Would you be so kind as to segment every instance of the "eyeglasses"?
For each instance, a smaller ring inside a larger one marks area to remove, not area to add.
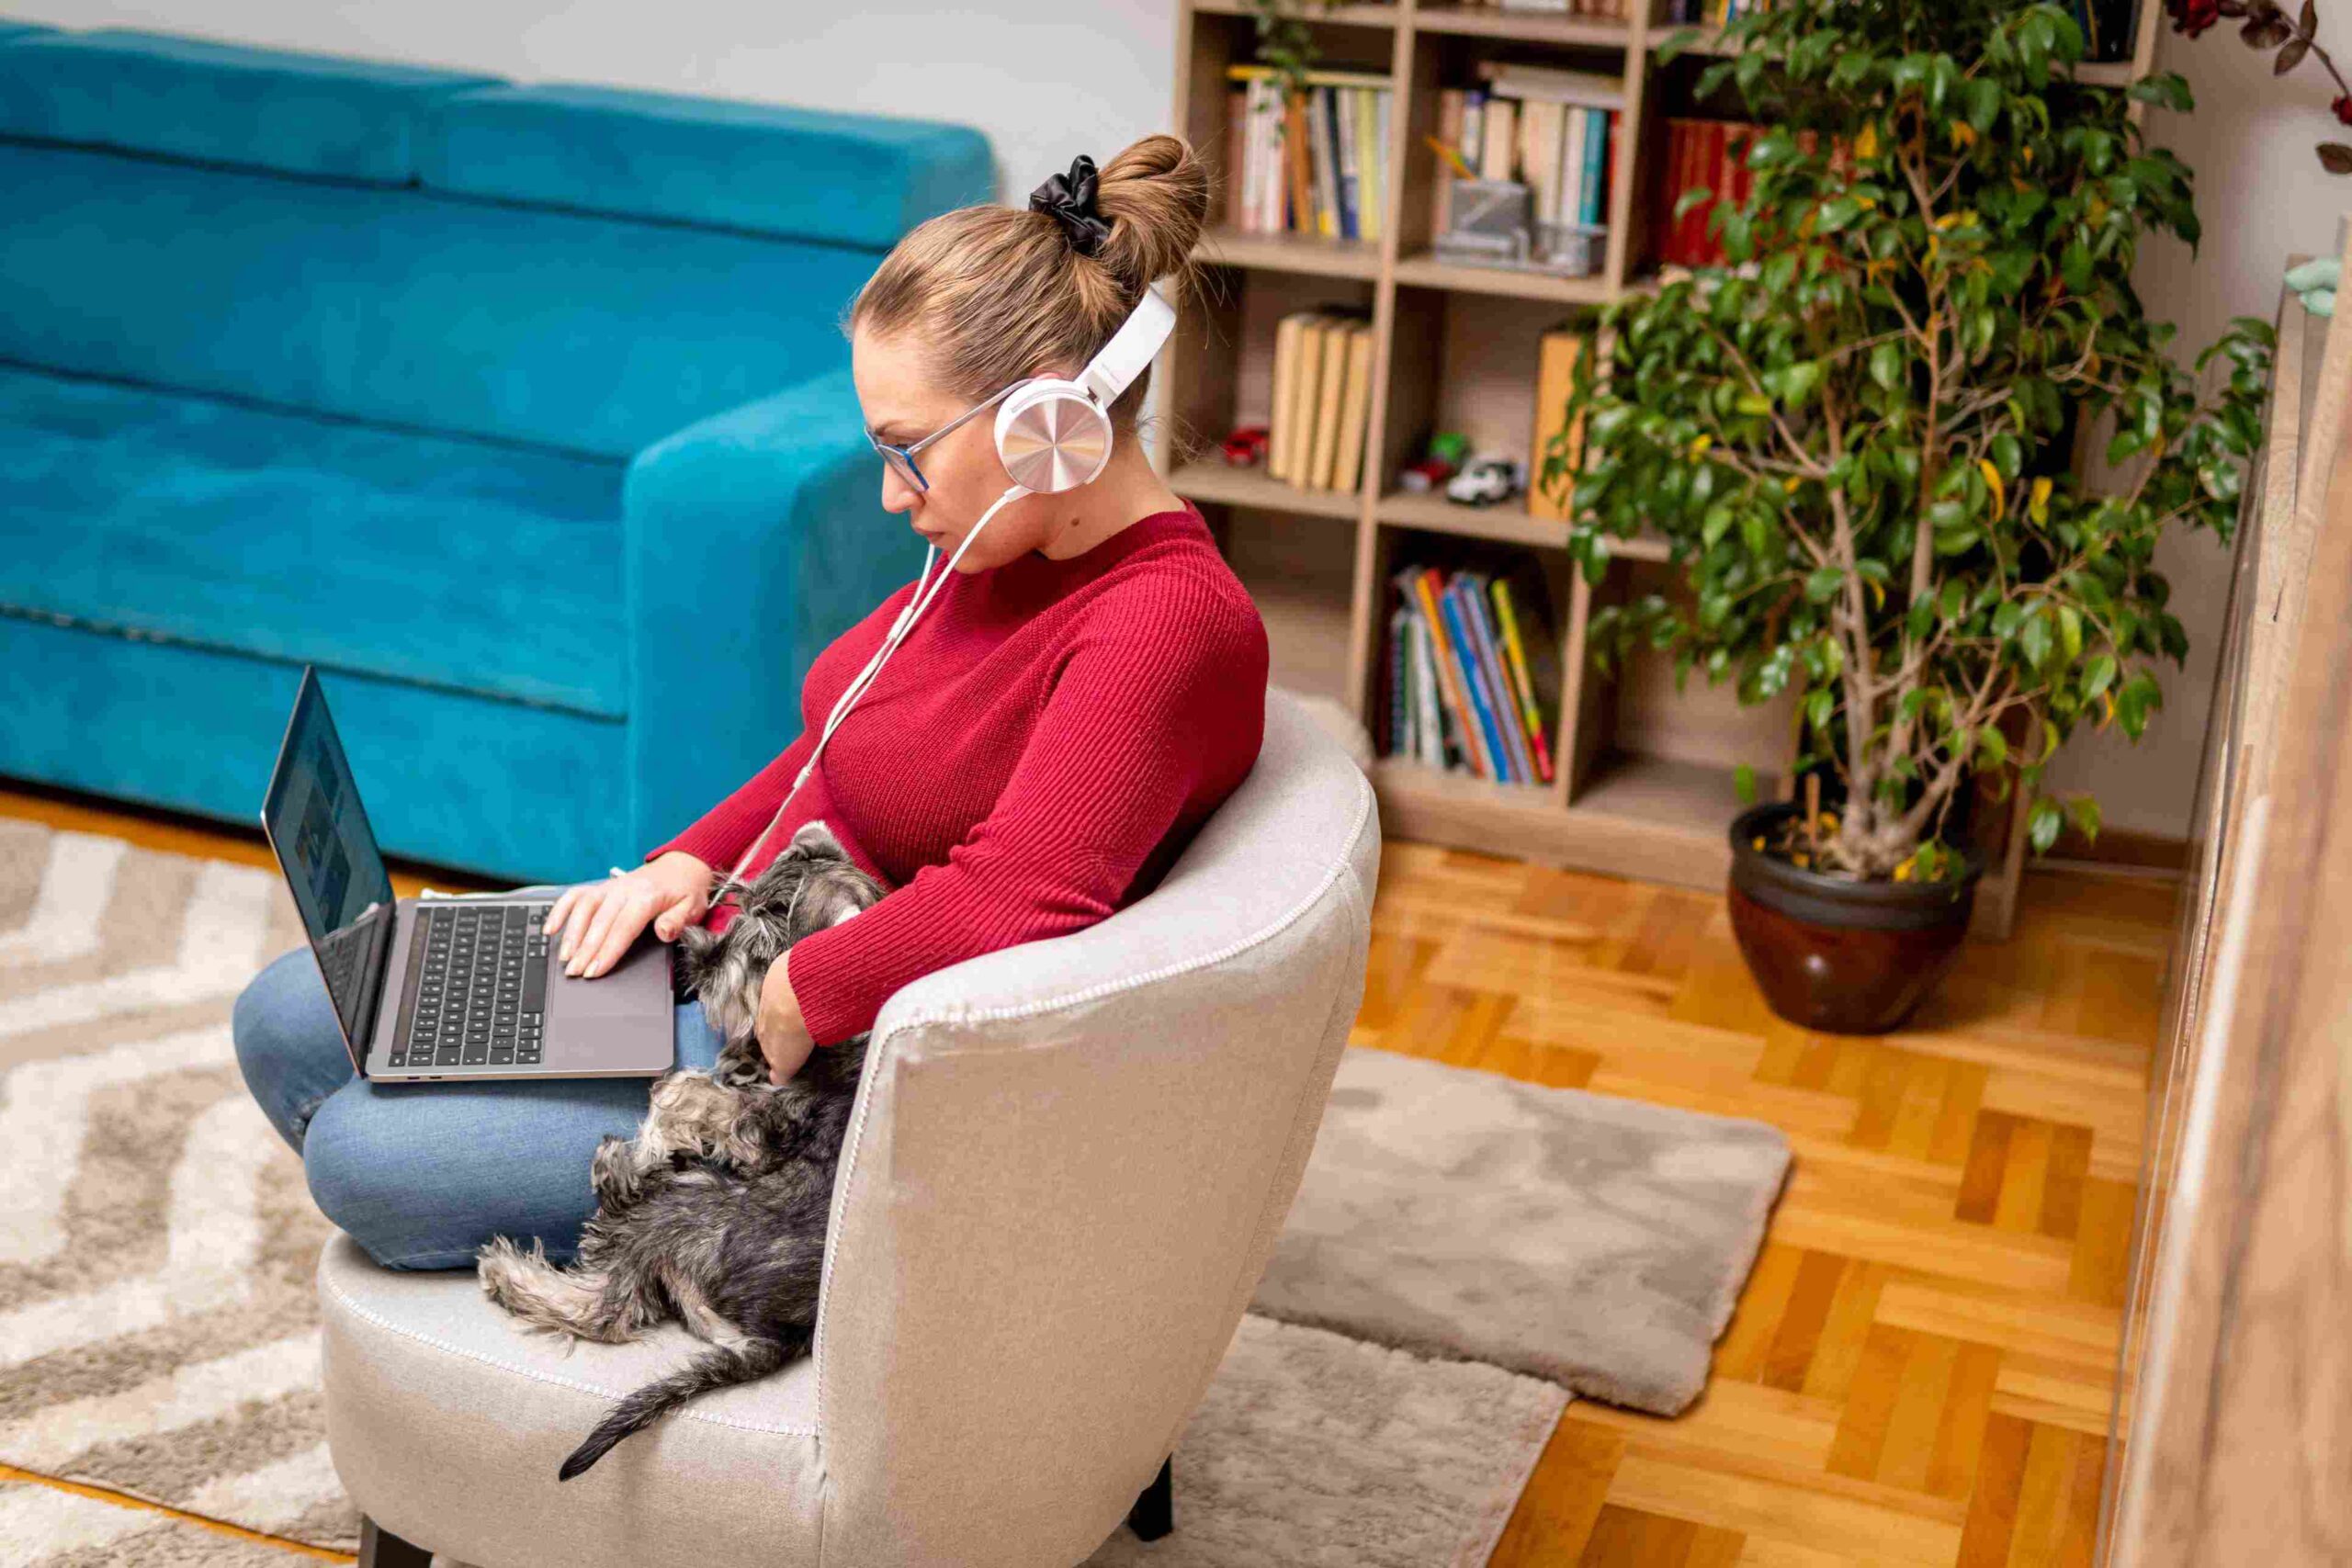
[[[916,442],[902,446],[883,443],[867,431],[869,442],[888,468],[917,491],[928,491],[928,482],[914,460],[915,454],[951,433],[1027,382],[1027,378],[1011,384]]]

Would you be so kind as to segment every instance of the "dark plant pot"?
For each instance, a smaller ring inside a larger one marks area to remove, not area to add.
[[[1802,810],[1794,801],[1753,807],[1736,818],[1730,830],[1733,858],[1728,896],[1731,926],[1744,958],[1775,1015],[1809,1029],[1841,1033],[1882,1033],[1902,1025],[1952,966],[1967,931],[1984,860],[1972,845],[1962,850],[1965,868],[1955,883],[1855,882],[1804,869],[1753,848],[1753,840]]]

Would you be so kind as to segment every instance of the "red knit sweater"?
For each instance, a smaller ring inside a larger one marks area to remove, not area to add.
[[[833,1045],[870,1028],[886,998],[916,977],[988,952],[1084,928],[1151,888],[1207,816],[1255,764],[1262,736],[1269,652],[1262,620],[1195,510],[1143,517],[1081,555],[1058,561],[1035,551],[985,572],[954,574],[834,734],[808,781],[744,874],[754,877],[805,822],[821,818],[858,864],[882,880],[889,894],[857,918],[807,936],[786,953],[788,978],[815,1042]],[[817,657],[801,689],[804,732],[776,759],[682,833],[644,857],[682,850],[722,871],[730,868],[776,811],[838,696],[872,655],[914,589],[910,581]],[[709,929],[722,931],[736,913],[731,903],[710,912]]]

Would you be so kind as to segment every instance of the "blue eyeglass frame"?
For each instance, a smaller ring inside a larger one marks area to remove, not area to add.
[[[869,442],[887,466],[920,491],[928,491],[929,483],[913,459],[915,454],[951,433],[1034,378],[1025,378],[1010,384],[921,439],[906,446],[882,443],[870,430],[866,431]]]

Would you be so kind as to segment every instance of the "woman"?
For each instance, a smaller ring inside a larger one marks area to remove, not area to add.
[[[984,406],[1015,381],[1081,368],[1162,276],[1184,288],[1206,205],[1206,175],[1182,141],[1159,135],[1041,186],[1026,210],[982,205],[939,215],[905,236],[862,290],[848,317],[855,389],[873,440],[900,451],[881,465],[882,502],[955,564],[778,817],[838,698],[880,646],[916,586],[901,589],[818,656],[801,691],[804,733],[778,758],[628,874],[562,891],[547,921],[568,973],[599,976],[650,926],[662,941],[703,919],[722,931],[733,907],[709,908],[712,875],[751,852],[751,877],[817,818],[890,892],[859,917],[808,937],[769,971],[754,1032],[777,1083],[820,1050],[869,1030],[885,998],[912,979],[982,953],[1083,928],[1146,892],[1254,763],[1261,739],[1268,654],[1263,624],[1200,519],[1151,469],[1135,429],[1148,375],[1111,405],[1115,445],[1105,470],[1075,491],[1013,499],[956,556],[1008,483]],[[544,1240],[550,1258],[569,1258],[594,1205],[586,1173],[600,1137],[633,1134],[647,1108],[646,1080],[490,1081],[473,1085],[381,1086],[354,1078],[312,958],[300,948],[273,962],[237,1001],[233,1032],[249,1085],[304,1164],[320,1207],[386,1267],[462,1268],[492,1234]],[[677,1008],[678,1065],[707,1069],[721,1044],[695,1001]]]

